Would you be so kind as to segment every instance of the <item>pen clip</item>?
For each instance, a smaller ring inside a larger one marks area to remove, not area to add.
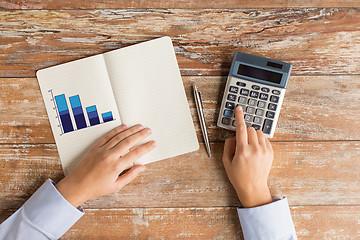
[[[196,91],[198,92],[199,100],[201,104],[202,109],[204,110],[204,108],[202,100],[200,91]]]

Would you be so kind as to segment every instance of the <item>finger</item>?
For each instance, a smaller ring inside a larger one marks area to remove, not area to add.
[[[265,136],[261,130],[256,130],[258,141],[258,142],[261,146],[266,147]]]
[[[270,142],[266,137],[266,140],[265,140],[267,148],[271,150],[272,152],[273,150],[272,146]]]
[[[239,146],[242,146],[247,145],[248,140],[246,139],[248,138],[247,133],[247,128],[245,123],[244,118],[243,110],[241,106],[237,106],[235,109],[236,125],[236,141]]]
[[[248,144],[252,145],[256,145],[260,144],[258,142],[258,138],[256,132],[256,131],[253,127],[249,127],[248,129],[247,127],[248,143]]]
[[[113,137],[106,145],[106,148],[109,149],[110,149],[116,146],[120,142],[126,138],[144,129],[144,127],[140,124],[134,126],[130,128],[129,128]]]
[[[223,155],[222,159],[225,167],[226,168],[230,165],[234,156],[236,148],[236,138],[234,137],[230,138],[227,138],[225,141]]]
[[[153,150],[156,146],[156,142],[154,141],[150,141],[148,142],[143,144],[139,146],[127,153],[122,157],[120,158],[117,169],[120,171],[122,171],[132,165],[134,161],[135,161],[147,153]]]
[[[122,124],[109,132],[96,143],[95,146],[100,147],[107,143],[110,140],[115,136],[128,128],[127,127],[125,124]]]
[[[122,175],[118,177],[115,183],[116,187],[116,190],[119,190],[131,182],[137,177],[139,173],[145,170],[145,166],[141,165],[137,165],[133,167],[128,171]]]

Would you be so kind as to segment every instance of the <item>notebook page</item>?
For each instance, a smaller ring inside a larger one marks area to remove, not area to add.
[[[139,123],[151,128],[153,132],[149,139],[145,140],[155,139],[157,143],[157,148],[134,163],[137,164],[145,164],[178,155],[197,150],[199,147],[190,112],[172,43],[170,37],[164,37],[138,44],[113,51],[104,54],[106,65],[122,121],[129,126]]]
[[[104,60],[102,54],[71,62],[37,71],[37,76],[51,126],[58,150],[65,175],[72,169],[81,158],[90,146],[106,133],[117,126],[121,124],[120,118],[114,97]]]

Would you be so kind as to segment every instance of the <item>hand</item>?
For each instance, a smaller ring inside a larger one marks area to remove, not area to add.
[[[123,171],[131,166],[135,160],[154,149],[156,144],[154,140],[135,147],[134,146],[147,137],[151,134],[151,130],[140,125],[129,128],[125,125],[121,125],[107,134],[95,144],[90,149],[87,153],[76,166],[71,173],[59,182],[56,187],[66,200],[76,207],[89,199],[115,192],[119,190],[129,183],[141,172],[145,170],[145,166],[141,165],[134,166],[128,171],[120,176]]]
[[[245,208],[259,206],[272,202],[271,195],[268,186],[267,181],[273,159],[273,151],[270,143],[261,130],[256,130],[252,127],[247,128],[244,119],[242,108],[239,106],[235,108],[236,126],[236,137],[226,139],[224,147],[224,151],[222,160],[229,179],[236,191],[240,201]]]

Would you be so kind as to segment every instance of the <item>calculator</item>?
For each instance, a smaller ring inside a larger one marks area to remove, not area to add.
[[[272,138],[274,133],[286,89],[292,66],[291,64],[267,58],[239,52],[235,53],[227,80],[217,123],[218,126],[226,129],[235,131],[236,124],[235,119],[234,110],[236,106],[240,105],[243,109],[245,122],[248,127],[252,127],[258,130],[262,130],[266,137]]]

